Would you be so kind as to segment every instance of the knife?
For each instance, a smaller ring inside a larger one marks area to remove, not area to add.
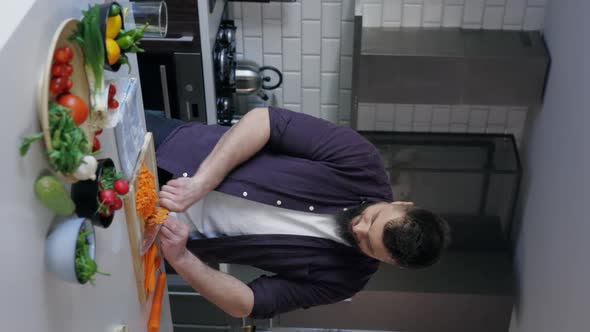
[[[140,250],[140,256],[144,256],[144,255],[149,249],[155,241],[162,225],[160,222],[160,224],[156,223],[148,223],[145,225],[142,243]]]

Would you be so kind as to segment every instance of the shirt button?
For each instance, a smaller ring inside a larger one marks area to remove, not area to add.
[[[314,211],[314,207],[313,206],[309,206],[309,210],[312,211]]]
[[[276,204],[280,206],[282,203],[279,199],[278,201],[277,199]]]
[[[247,192],[243,192],[243,196],[246,197],[247,197],[248,193]]]
[[[182,174],[183,177],[187,177],[188,176],[188,172],[187,174],[186,172]]]

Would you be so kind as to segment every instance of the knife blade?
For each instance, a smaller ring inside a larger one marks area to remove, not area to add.
[[[162,225],[163,224],[151,223],[146,223],[144,230],[143,238],[142,243],[140,250],[140,256],[144,256],[144,255],[155,241]]]

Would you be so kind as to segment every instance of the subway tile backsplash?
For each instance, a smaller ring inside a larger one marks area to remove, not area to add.
[[[521,107],[474,105],[420,105],[365,103],[359,103],[357,130],[386,130],[432,132],[508,133],[514,134],[519,141],[522,137],[527,115],[527,107]]]
[[[238,58],[276,67],[284,72],[284,84],[280,89],[268,91],[269,103],[323,118],[348,127],[352,121],[351,110],[352,67],[354,12],[362,13],[364,27],[408,27],[441,28],[458,27],[469,29],[539,30],[543,28],[546,0],[300,0],[292,3],[229,3],[229,15],[236,20]],[[360,104],[358,115],[358,130],[402,131],[514,133],[518,138],[522,137],[528,109],[520,107],[502,107],[475,105],[438,105]],[[242,102],[241,107],[253,108],[264,104],[258,98],[252,97]]]

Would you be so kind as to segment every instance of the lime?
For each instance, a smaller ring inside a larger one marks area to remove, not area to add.
[[[71,215],[75,209],[75,205],[68,193],[64,185],[54,176],[42,176],[35,182],[35,192],[38,198],[43,204],[43,205],[59,215],[65,215],[63,216]]]

